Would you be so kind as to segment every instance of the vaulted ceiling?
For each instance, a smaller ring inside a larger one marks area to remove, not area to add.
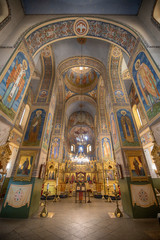
[[[21,0],[25,15],[26,14],[78,14],[103,14],[122,15],[137,15],[142,2],[142,0],[79,0],[44,0]]]

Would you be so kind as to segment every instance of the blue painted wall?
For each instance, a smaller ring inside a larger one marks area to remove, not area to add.
[[[24,8],[25,14],[119,14],[136,15],[141,5],[142,0],[90,0],[80,0],[82,1],[76,0],[65,0],[67,1],[61,0],[29,0],[21,0],[23,8]]]

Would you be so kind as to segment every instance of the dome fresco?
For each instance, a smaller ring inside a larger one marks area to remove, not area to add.
[[[76,67],[69,69],[66,73],[65,71],[63,78],[64,76],[65,83],[69,89],[77,93],[83,92],[81,93],[87,92],[91,90],[96,86],[98,79],[100,75],[100,74],[93,69],[88,67]]]

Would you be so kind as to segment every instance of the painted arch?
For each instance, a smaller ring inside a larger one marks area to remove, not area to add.
[[[22,47],[23,46],[24,51],[28,61],[33,65],[33,58],[41,49],[50,44],[58,41],[70,38],[78,38],[74,30],[74,24],[77,17],[72,17],[70,18],[65,18],[57,19],[49,21],[39,24],[26,32],[24,34],[17,42],[19,45],[11,57],[7,65],[4,69],[1,75],[0,80],[0,84],[3,79],[4,75],[13,63],[14,59]],[[88,38],[98,39],[104,41],[106,41],[118,46],[130,56],[133,55],[140,39],[136,33],[128,27],[125,26],[116,22],[110,21],[105,19],[95,18],[86,17],[88,25],[88,31],[85,37]],[[21,103],[15,113],[14,117],[11,118],[8,114],[8,109],[4,109],[0,108],[3,115],[8,118],[9,121],[14,122],[19,111]],[[29,76],[31,77],[34,70],[34,65]],[[22,98],[22,102],[25,94],[25,90]],[[30,78],[27,83],[28,87],[30,80]]]
[[[77,17],[73,17],[69,18],[65,18],[48,21],[39,25],[35,27],[27,33],[24,37],[27,43],[29,49],[33,57],[45,46],[57,41],[66,39],[71,38],[77,38],[74,29],[74,24]],[[88,33],[86,34],[86,38],[93,38],[109,42],[119,46],[121,48],[129,55],[132,55],[135,46],[138,38],[137,34],[133,31],[127,27],[126,27],[121,24],[111,21],[98,18],[92,18],[86,17],[88,24]]]

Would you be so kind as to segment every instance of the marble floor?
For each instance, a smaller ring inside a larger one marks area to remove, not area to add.
[[[39,212],[34,216],[29,219],[0,219],[0,239],[7,240],[25,239],[28,240],[38,240],[42,239],[49,240],[57,240],[57,239],[74,240],[84,239],[93,240],[99,239],[108,240],[160,240],[160,226],[157,219],[132,219],[125,215],[121,218],[114,218],[114,211],[116,207],[116,203],[108,203],[101,199],[91,198],[92,203],[75,203],[73,198],[68,199],[63,199],[59,202],[53,203],[52,201],[48,201],[48,206],[49,216],[54,216],[52,217],[42,218],[38,217],[42,207],[39,208]],[[122,209],[121,205],[119,209]]]

